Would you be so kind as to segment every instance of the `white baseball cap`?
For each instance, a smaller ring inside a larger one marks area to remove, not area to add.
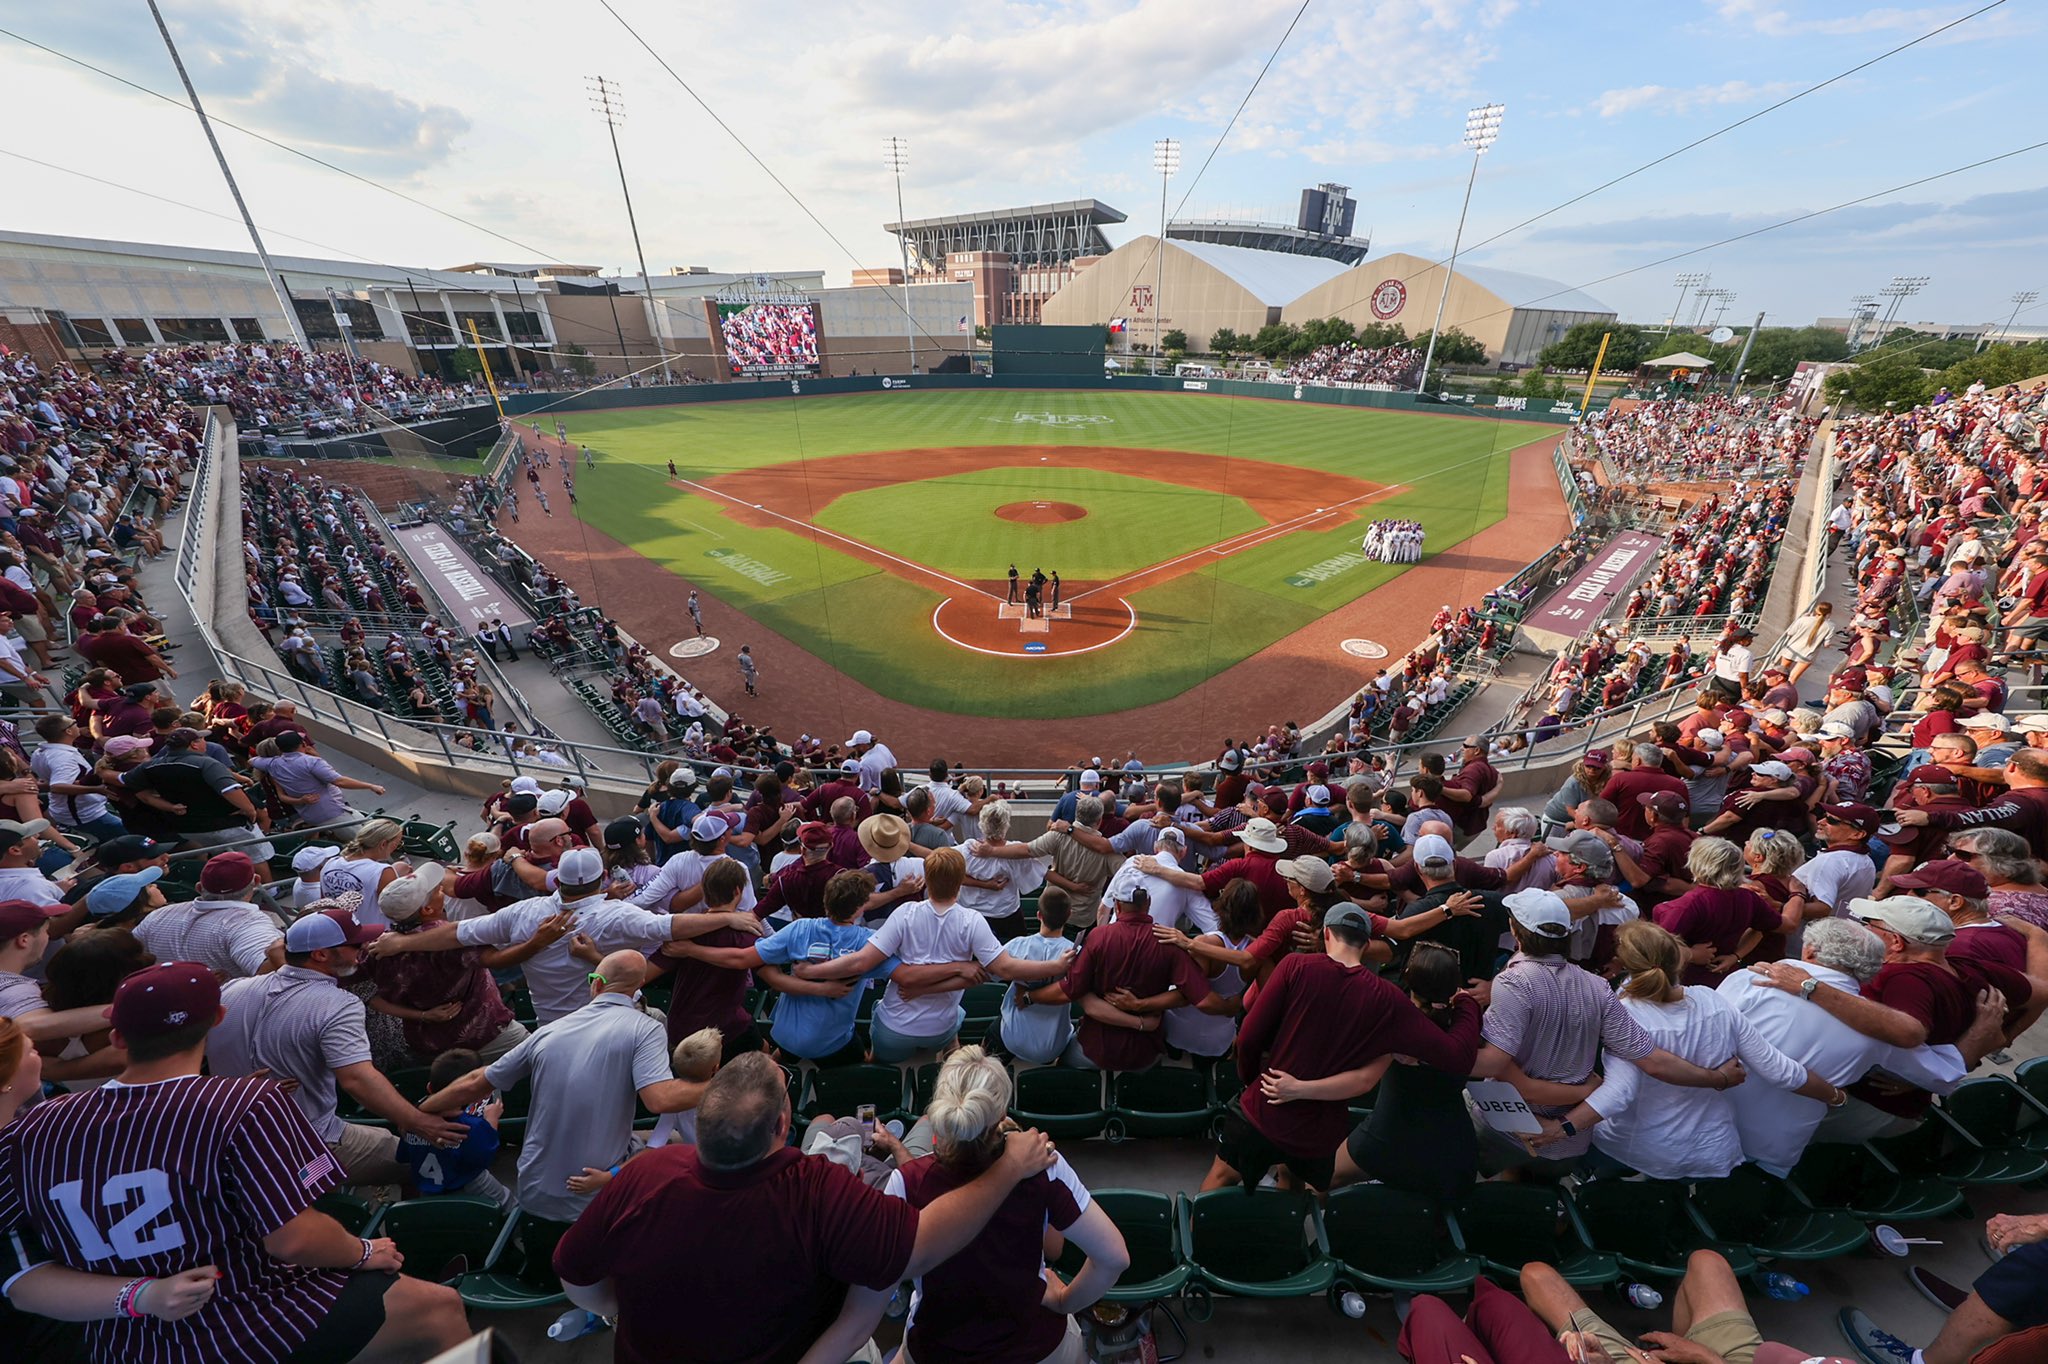
[[[537,799],[537,808],[542,814],[552,816],[559,815],[566,810],[572,799],[571,795],[566,789],[554,788],[540,793]]]
[[[309,845],[299,848],[293,857],[292,866],[295,871],[303,874],[319,868],[340,854],[339,846],[332,845]]]
[[[855,731],[847,743],[848,747],[872,744],[874,740],[871,732],[864,729]]]
[[[541,788],[537,779],[531,776],[522,775],[515,777],[512,781],[509,789],[511,794],[532,794],[537,796],[541,793]]]
[[[1418,866],[1436,864],[1451,866],[1455,860],[1453,848],[1448,840],[1439,835],[1430,834],[1419,837],[1413,846],[1413,860]]]
[[[1083,771],[1080,775],[1079,782],[1080,786],[1087,788],[1099,787],[1101,780],[1101,772],[1091,768]]]
[[[727,836],[730,831],[730,827],[726,820],[715,814],[706,813],[698,816],[691,826],[690,834],[694,840],[702,842],[714,842]]]
[[[1328,786],[1320,784],[1309,786],[1305,795],[1306,800],[1312,805],[1325,806],[1331,802],[1332,794]]]
[[[1549,937],[1563,937],[1571,931],[1571,913],[1562,898],[1549,890],[1527,889],[1504,896],[1503,903],[1517,922],[1530,931]]]
[[[409,922],[420,913],[435,891],[441,887],[445,872],[441,865],[430,862],[417,867],[407,876],[396,878],[378,892],[378,907],[392,922]]]
[[[563,854],[555,867],[555,878],[558,885],[579,886],[595,885],[604,879],[605,869],[602,855],[594,848],[574,848]]]
[[[2002,714],[1987,712],[1968,716],[1955,722],[1962,728],[1977,728],[2004,731],[2011,727],[2009,722]]]
[[[1790,780],[1793,775],[1792,769],[1784,763],[1775,761],[1769,761],[1753,765],[1751,771],[1753,775],[1759,775],[1779,780]]]

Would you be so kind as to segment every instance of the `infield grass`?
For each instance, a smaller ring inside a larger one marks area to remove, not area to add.
[[[1430,554],[1457,544],[1506,515],[1509,452],[1554,434],[1537,426],[1478,418],[1165,393],[987,391],[894,392],[565,414],[570,439],[594,447],[599,464],[577,478],[582,518],[881,692],[932,709],[991,716],[1090,716],[1168,699],[1405,571],[1358,555],[1362,523],[1286,535],[1129,597],[1140,624],[1121,644],[1076,658],[1008,659],[964,652],[937,637],[929,622],[940,595],[793,532],[737,525],[710,499],[669,484],[667,461],[686,479],[862,452],[950,446],[1074,445],[1180,450],[1329,471],[1395,488],[1364,511],[1364,519],[1413,518],[1425,524]],[[819,509],[824,527],[963,578],[996,580],[1014,556],[1028,574],[1035,554],[1070,578],[1116,576],[1257,526],[1257,517],[1237,498],[1092,471],[1005,468],[851,493]],[[1034,527],[995,519],[995,506],[1027,500],[1070,501],[1090,512],[1080,521]],[[1466,596],[1475,596],[1521,566],[1479,564]],[[1068,427],[1014,419],[1040,413],[1097,420]],[[688,633],[676,591],[677,637]]]

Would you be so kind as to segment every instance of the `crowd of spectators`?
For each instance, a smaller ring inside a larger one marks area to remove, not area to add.
[[[304,432],[319,435],[369,430],[373,412],[387,421],[401,421],[442,407],[476,402],[475,390],[352,357],[346,350],[307,351],[288,343],[266,342],[153,348],[136,354],[115,350],[102,355],[99,367],[107,374],[165,392],[175,400],[195,406],[227,405],[244,434]]]
[[[1797,477],[1818,420],[1798,415],[1793,399],[1784,396],[1768,403],[1750,397],[1710,394],[1699,397],[1665,397],[1637,403],[1615,403],[1588,417],[1574,429],[1570,443],[1575,452],[1593,451],[1608,464],[1615,482],[1625,484],[1760,481]]]
[[[1413,346],[1402,344],[1379,347],[1363,347],[1351,342],[1320,346],[1286,366],[1279,377],[1293,381],[1409,388],[1416,384],[1420,376],[1422,354]]]

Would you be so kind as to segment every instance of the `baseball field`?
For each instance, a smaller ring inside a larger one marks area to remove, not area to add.
[[[1096,716],[1172,699],[1415,568],[1372,562],[1359,551],[1365,525],[1384,517],[1421,521],[1432,557],[1455,548],[1507,515],[1511,451],[1555,436],[1555,430],[1520,422],[1200,395],[994,391],[901,391],[562,414],[571,441],[594,448],[597,467],[577,470],[578,505],[570,512],[552,469],[543,475],[558,515],[545,525],[528,498],[521,535],[659,653],[693,635],[683,597],[696,586],[720,650],[680,666],[688,676],[723,676],[754,622],[879,695],[923,709],[987,717]],[[1061,576],[1059,607],[1046,591],[1041,619],[1007,602],[1010,565]],[[554,415],[523,419],[553,435]]]

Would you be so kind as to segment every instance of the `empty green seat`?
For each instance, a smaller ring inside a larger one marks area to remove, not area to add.
[[[1482,1269],[1480,1258],[1457,1250],[1439,1206],[1423,1195],[1381,1184],[1360,1184],[1333,1192],[1323,1210],[1324,1239],[1342,1277],[1372,1288],[1396,1292],[1442,1294],[1469,1290]]]
[[[1327,1252],[1314,1197],[1303,1191],[1222,1189],[1181,1199],[1180,1208],[1183,1249],[1195,1276],[1208,1288],[1240,1297],[1281,1298],[1325,1293],[1335,1280],[1336,1265]]]
[[[1755,1258],[1745,1246],[1712,1242],[1686,1212],[1686,1186],[1666,1181],[1606,1179],[1579,1184],[1571,1194],[1571,1206],[1585,1239],[1599,1252],[1614,1256],[1623,1268],[1639,1276],[1683,1277],[1689,1257],[1697,1250],[1712,1249],[1722,1254],[1739,1277],[1755,1271]]]
[[[1935,1105],[1935,1116],[1983,1152],[1976,1178],[1958,1180],[1967,1183],[2025,1183],[2048,1173],[2048,1160],[2040,1153],[2048,1147],[2048,1108],[2019,1085],[1999,1075],[1966,1081]]]
[[[364,1236],[378,1220],[378,1208],[357,1194],[344,1190],[335,1190],[320,1197],[314,1204],[315,1209],[333,1218],[353,1235]]]
[[[1004,982],[986,982],[968,987],[964,992],[962,1002],[965,1014],[959,1035],[963,1043],[979,1042],[999,1020],[1002,1002],[1010,987]]]
[[[1040,1129],[1055,1139],[1082,1139],[1102,1135],[1110,1118],[1104,1104],[1104,1077],[1102,1072],[1056,1067],[1028,1068],[1017,1073],[1011,1115],[1023,1127]]]
[[[880,1117],[904,1116],[904,1079],[900,1069],[892,1065],[867,1063],[812,1071],[810,1079],[810,1097],[801,1110],[806,1120],[824,1113],[839,1117],[853,1117],[859,1105],[870,1104],[876,1108]]]
[[[390,1206],[379,1226],[379,1234],[392,1238],[404,1257],[404,1274],[437,1282],[450,1282],[472,1268],[481,1269],[489,1262],[490,1253],[504,1227],[506,1212],[492,1200],[456,1194],[413,1198]]]
[[[1872,1150],[1907,1176],[1928,1176],[1958,1185],[2015,1183],[2038,1177],[2042,1172],[2040,1154],[2022,1147],[2002,1150],[1987,1150],[1958,1121],[1936,1109],[1914,1129],[1892,1136],[1877,1138],[1868,1143]],[[1976,1096],[1967,1096],[1963,1111],[1974,1120],[1982,1120]]]
[[[1187,1283],[1192,1272],[1184,1258],[1178,1230],[1175,1201],[1170,1195],[1149,1191],[1125,1189],[1104,1189],[1093,1192],[1093,1201],[1122,1233],[1131,1263],[1105,1297],[1106,1302],[1139,1303],[1176,1296]],[[1069,1244],[1054,1267],[1068,1281],[1079,1271],[1084,1258],[1078,1248]]]
[[[1106,1133],[1112,1142],[1132,1137],[1199,1136],[1207,1132],[1214,1117],[1207,1077],[1202,1071],[1160,1064],[1146,1071],[1114,1073],[1109,1082],[1110,1121]]]
[[[465,1305],[483,1310],[519,1310],[558,1304],[567,1300],[552,1266],[553,1251],[570,1224],[549,1221],[521,1211],[494,1261],[487,1268],[462,1274],[455,1285]]]
[[[1955,1186],[1933,1175],[1905,1176],[1873,1148],[1864,1145],[1811,1143],[1787,1178],[1794,1188],[1817,1208],[1843,1211],[1865,1222],[1899,1223],[1945,1216],[1963,1206],[1963,1196]]]
[[[1609,1284],[1621,1275],[1616,1257],[1595,1251],[1570,1213],[1564,1194],[1555,1188],[1532,1184],[1490,1182],[1477,1185],[1448,1221],[1456,1248],[1480,1257],[1490,1273],[1518,1280],[1522,1265],[1536,1260],[1552,1265],[1568,1283],[1581,1287]]]
[[[1813,1208],[1791,1184],[1747,1163],[1723,1179],[1697,1181],[1687,1207],[1703,1232],[1711,1239],[1745,1246],[1764,1259],[1817,1260],[1832,1258],[1859,1250],[1866,1244],[1868,1232],[1862,1221],[1844,1212],[1822,1211]]]

